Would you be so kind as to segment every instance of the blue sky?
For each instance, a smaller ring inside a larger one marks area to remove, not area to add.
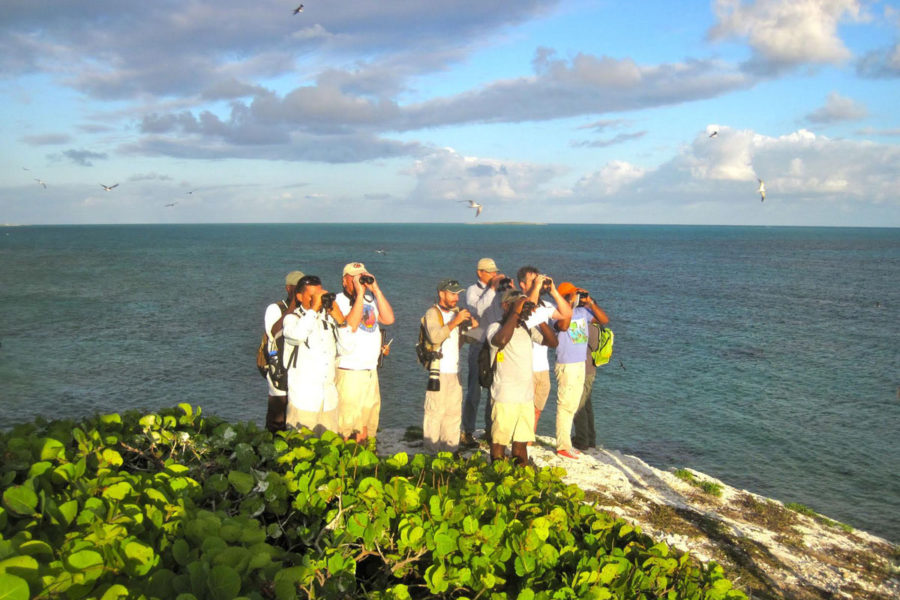
[[[163,1],[140,3],[100,0],[88,3],[0,0],[0,79],[2,154],[0,165],[0,223],[337,222],[476,222],[464,201],[475,200],[485,207],[477,221],[900,226],[900,3],[852,0],[714,0],[710,2],[500,1],[309,0],[298,16],[284,0]],[[760,203],[757,178],[765,180],[768,197]]]

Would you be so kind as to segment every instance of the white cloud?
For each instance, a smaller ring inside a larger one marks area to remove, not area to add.
[[[860,0],[756,0],[750,3],[739,0],[715,0],[715,11],[719,22],[710,30],[710,37],[715,40],[745,37],[754,54],[747,67],[762,72],[775,72],[802,64],[837,64],[850,58],[851,54],[838,35],[837,26],[846,19],[858,21],[866,18]]]
[[[623,161],[611,161],[605,165],[598,171],[583,177],[576,183],[572,196],[576,198],[592,199],[612,196],[616,194],[626,186],[633,186],[647,174],[646,170]]]
[[[825,105],[808,114],[805,118],[810,122],[822,124],[829,124],[837,122],[859,120],[868,116],[868,110],[864,105],[850,98],[842,96],[836,92],[831,92],[827,97]]]

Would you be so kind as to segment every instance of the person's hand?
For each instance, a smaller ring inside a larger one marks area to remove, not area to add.
[[[496,291],[499,285],[500,280],[504,279],[506,276],[502,272],[498,272],[493,275],[490,285]]]
[[[552,285],[552,280],[547,275],[543,274],[537,274],[532,282],[532,286],[530,292],[533,292],[535,289],[540,290],[543,286],[545,281],[551,280],[550,281]]]
[[[467,309],[462,309],[458,311],[450,323],[451,327],[457,327],[463,322],[467,319],[471,319],[471,315]]]
[[[355,295],[358,296],[364,291],[364,285],[360,282],[360,278],[363,273],[353,275],[353,284]]]
[[[327,293],[327,290],[321,288],[314,293],[311,300],[311,307],[310,307],[313,312],[317,312],[321,309],[322,305],[322,296]]]
[[[519,296],[516,300],[514,306],[513,304],[513,309],[516,315],[521,315],[523,305],[524,305],[527,300],[526,296]]]

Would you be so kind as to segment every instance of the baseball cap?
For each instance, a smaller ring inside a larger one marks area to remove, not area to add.
[[[304,273],[298,270],[296,270],[288,273],[285,278],[285,285],[296,286],[300,279],[304,277]]]
[[[519,297],[524,295],[520,290],[516,289],[511,289],[504,291],[501,297],[501,303],[511,303],[516,301]]]
[[[366,269],[363,263],[357,262],[352,262],[354,263],[349,263],[344,267],[343,272],[344,276],[348,275],[353,276],[366,272]]]
[[[491,258],[483,258],[478,261],[476,269],[479,270],[489,272],[498,272],[499,270],[496,265],[495,261]]]
[[[566,281],[561,283],[557,287],[559,293],[563,296],[567,296],[572,293],[578,289],[570,282]]]
[[[453,293],[459,293],[465,290],[465,289],[457,280],[453,279],[444,279],[437,285],[437,291],[443,291]]]

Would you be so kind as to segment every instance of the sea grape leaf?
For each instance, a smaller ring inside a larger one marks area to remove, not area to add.
[[[3,494],[2,499],[3,506],[11,512],[20,515],[30,515],[34,514],[38,503],[38,498],[34,490],[30,484],[25,484],[14,486],[6,489]]]
[[[15,575],[6,572],[0,574],[0,600],[29,600],[30,594],[28,583],[23,579]]]
[[[207,584],[212,600],[232,600],[239,595],[241,587],[241,579],[238,573],[231,567],[224,565],[216,565],[210,571]]]
[[[101,454],[101,457],[103,461],[112,466],[120,466],[123,464],[123,460],[119,452],[109,448],[104,448]]]
[[[107,589],[102,595],[100,600],[117,600],[123,598],[127,598],[129,594],[128,588],[121,584],[114,584]]]
[[[185,566],[191,561],[190,551],[190,547],[186,541],[182,538],[179,538],[174,541],[171,548],[172,558],[180,565]]]
[[[131,541],[125,545],[125,554],[129,562],[128,567],[129,572],[134,575],[143,576],[147,574],[158,562],[158,558],[153,549],[149,546],[137,541]]]
[[[108,487],[103,491],[102,496],[108,498],[120,501],[125,499],[126,497],[134,492],[132,485],[127,481],[120,481]]]
[[[40,461],[50,460],[65,456],[65,447],[63,443],[53,438],[43,438],[39,441],[40,449],[38,455]]]
[[[67,567],[73,571],[84,571],[90,568],[103,564],[103,558],[98,552],[91,550],[81,550],[66,557],[65,562]]]
[[[31,556],[38,556],[53,557],[53,550],[51,546],[45,542],[40,540],[30,540],[19,545],[17,549],[19,553]]]
[[[228,480],[237,492],[242,495],[248,494],[253,488],[255,483],[253,476],[245,472],[233,470],[228,473]]]

